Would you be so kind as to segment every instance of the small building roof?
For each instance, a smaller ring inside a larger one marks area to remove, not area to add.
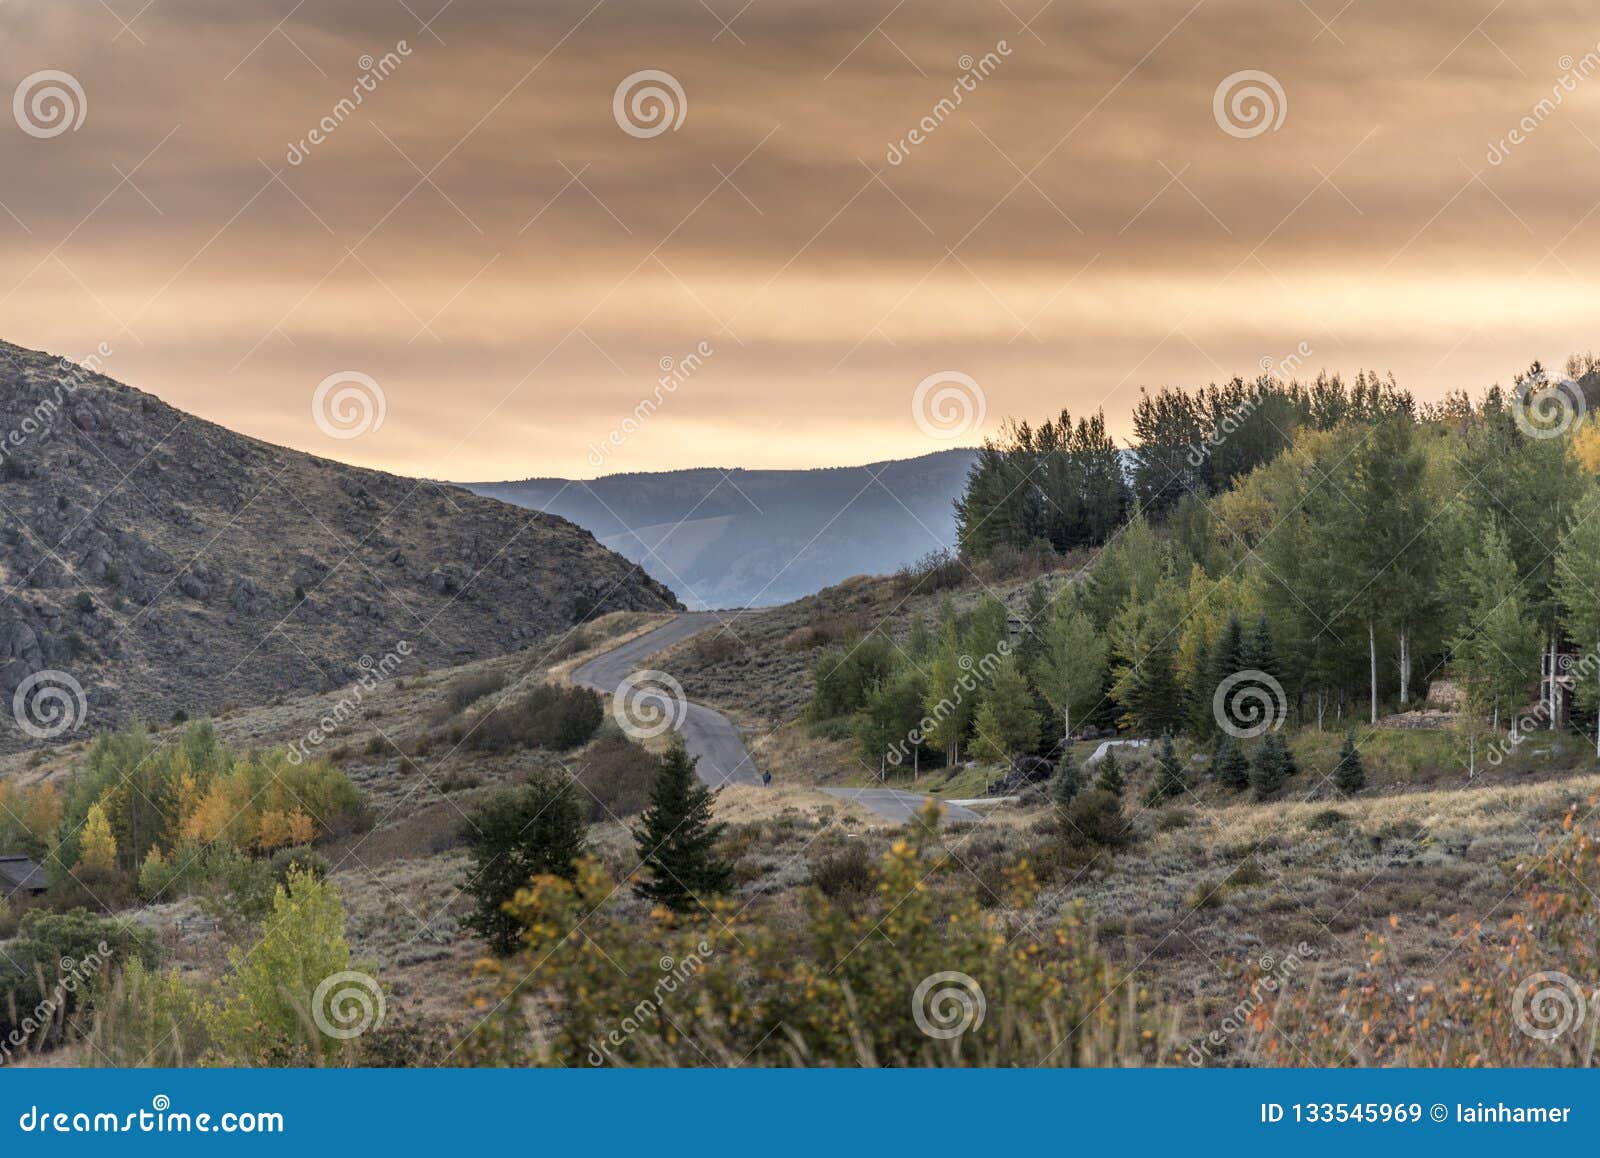
[[[8,895],[20,891],[38,893],[46,890],[47,884],[42,868],[28,856],[18,854],[0,855],[0,894]]]

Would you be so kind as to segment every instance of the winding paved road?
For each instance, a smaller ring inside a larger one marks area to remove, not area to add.
[[[698,759],[697,771],[701,779],[714,789],[732,783],[759,785],[761,778],[736,726],[723,715],[698,703],[688,702],[678,729],[687,752]],[[613,694],[627,676],[644,666],[644,661],[680,641],[723,622],[716,613],[685,613],[662,627],[635,638],[575,669],[573,681],[609,695]]]
[[[687,753],[698,758],[697,773],[713,789],[732,783],[759,785],[762,780],[738,728],[722,714],[700,704],[688,702],[679,730]],[[641,668],[646,660],[676,643],[723,622],[716,612],[684,613],[662,627],[637,637],[579,666],[572,674],[574,682],[611,696],[627,676]],[[824,789],[830,795],[851,799],[892,823],[906,823],[922,806],[928,797],[891,788]],[[960,806],[945,804],[945,819],[951,823],[969,823],[983,819],[980,813]]]

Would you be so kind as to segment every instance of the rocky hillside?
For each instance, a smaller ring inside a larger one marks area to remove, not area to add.
[[[375,664],[394,674],[508,652],[597,610],[663,610],[677,607],[673,593],[563,518],[521,509],[448,486],[360,469],[250,439],[177,410],[147,394],[45,354],[0,343],[0,712],[0,744],[13,749],[61,726],[51,708],[67,708],[74,730],[268,701],[277,695],[321,691],[349,683]],[[34,704],[33,734],[12,720],[15,703],[63,683],[70,693]],[[73,713],[74,681],[83,691],[87,720]]]

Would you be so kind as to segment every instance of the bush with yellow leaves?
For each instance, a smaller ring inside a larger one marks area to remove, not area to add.
[[[681,916],[657,909],[644,931],[618,905],[619,889],[591,859],[581,863],[575,881],[539,876],[507,906],[526,928],[523,950],[510,960],[479,963],[488,988],[478,999],[479,1020],[461,1052],[475,1064],[613,1065],[992,1066],[1138,1065],[1157,1060],[1166,1037],[1146,999],[1099,954],[1082,913],[1072,909],[1053,927],[1020,916],[1037,887],[1025,863],[1014,868],[1006,910],[985,909],[971,895],[950,896],[928,886],[949,862],[935,811],[925,815],[885,854],[875,872],[876,904],[842,905],[813,890],[804,923],[753,922],[731,901],[716,901],[696,914]]]

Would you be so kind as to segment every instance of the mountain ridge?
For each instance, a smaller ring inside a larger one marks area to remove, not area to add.
[[[83,690],[71,727],[104,727],[338,687],[364,677],[405,641],[409,670],[504,654],[599,610],[669,610],[681,606],[670,591],[564,518],[520,509],[458,488],[345,464],[264,442],[170,407],[156,396],[51,355],[0,342],[0,703],[40,671],[64,674]],[[4,727],[0,742],[18,743],[29,736]]]
[[[971,448],[952,448],[913,458],[850,466],[781,470],[699,467],[660,472],[631,472],[584,480],[538,477],[510,481],[460,483],[472,492],[560,515],[589,529],[599,540],[677,591],[692,609],[774,605],[801,598],[856,574],[886,574],[955,542],[954,501],[978,452]]]

